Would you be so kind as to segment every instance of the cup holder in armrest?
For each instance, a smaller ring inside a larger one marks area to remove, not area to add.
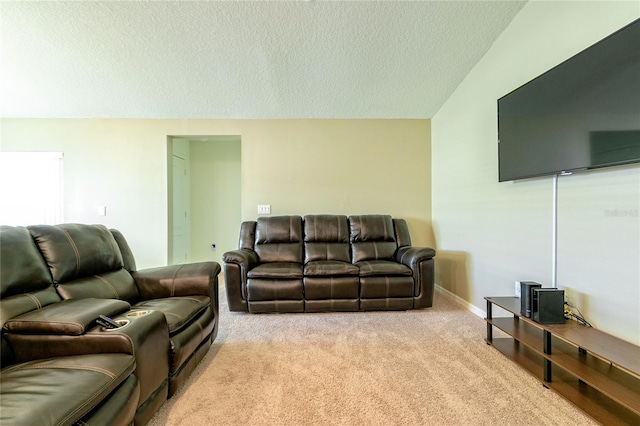
[[[115,320],[115,322],[120,326],[117,328],[111,328],[101,327],[101,331],[115,331],[119,330],[129,324],[131,322],[128,320]]]
[[[142,310],[138,311],[131,311],[129,312],[124,316],[129,317],[137,317],[145,315],[149,313],[149,311],[145,310]]]

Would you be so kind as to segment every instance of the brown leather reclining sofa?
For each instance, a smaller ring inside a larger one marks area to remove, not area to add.
[[[133,255],[122,233],[99,225],[65,224],[53,226],[0,227],[0,326],[2,327],[0,384],[0,425],[65,425],[69,424],[110,425],[145,424],[169,396],[176,392],[210,348],[218,329],[218,277],[221,267],[214,261],[148,269],[137,271]],[[108,330],[95,322],[100,315],[113,318],[121,327]]]
[[[362,215],[349,217],[340,215],[308,215],[303,218],[299,216],[260,217],[255,221],[242,222],[238,249],[223,254],[226,293],[230,310],[256,313],[267,312],[301,312],[417,309],[431,307],[433,302],[435,249],[412,247],[406,220],[395,219],[388,215]]]

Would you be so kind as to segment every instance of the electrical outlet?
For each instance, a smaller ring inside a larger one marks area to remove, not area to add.
[[[520,281],[515,281],[514,289],[515,291],[515,297],[521,297],[521,285]]]
[[[261,214],[266,215],[270,214],[270,205],[258,205],[258,214]]]

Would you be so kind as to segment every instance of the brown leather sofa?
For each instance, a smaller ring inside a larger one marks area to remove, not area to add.
[[[54,226],[0,227],[0,311],[2,368],[0,372],[0,424],[51,425],[76,424],[145,425],[166,399],[176,392],[207,352],[218,332],[218,278],[221,268],[215,261],[148,269],[137,271],[133,255],[122,233],[99,225],[64,224]],[[113,318],[121,327],[107,329],[95,323],[100,314]]]
[[[283,216],[261,217],[254,221],[242,222],[238,249],[223,254],[226,293],[230,310],[256,313],[267,312],[310,312],[333,311],[400,310],[427,308],[433,305],[435,249],[412,247],[407,224],[404,219],[395,219],[388,215],[361,215],[348,217],[341,215],[308,215],[303,218],[299,216]]]

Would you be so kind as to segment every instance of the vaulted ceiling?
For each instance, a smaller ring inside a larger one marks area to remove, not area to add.
[[[79,1],[37,2],[1,1],[0,6],[0,116],[5,117],[110,118],[431,118],[524,5],[524,1]]]

